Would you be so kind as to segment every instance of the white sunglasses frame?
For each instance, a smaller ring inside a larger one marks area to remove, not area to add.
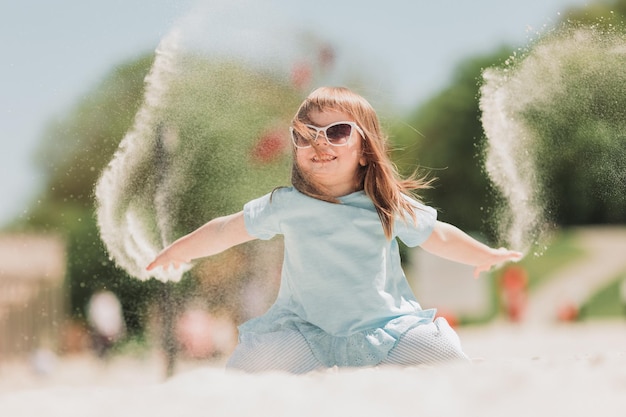
[[[315,130],[316,132],[315,136],[312,141],[316,141],[321,132],[323,132],[323,136],[327,143],[331,146],[338,147],[342,146],[346,146],[352,141],[353,135],[353,130],[355,130],[361,135],[362,139],[365,139],[365,135],[363,131],[356,122],[350,121],[338,121],[323,127],[320,127],[308,124],[303,125],[309,128]],[[341,144],[335,144],[331,143],[327,136],[327,129],[336,125],[340,125],[341,124],[349,124],[352,128],[350,136],[346,142]],[[304,149],[309,148],[313,145],[310,144],[305,146],[298,146],[295,141],[294,136],[294,129],[292,125],[289,128],[291,140],[294,146],[299,149]]]

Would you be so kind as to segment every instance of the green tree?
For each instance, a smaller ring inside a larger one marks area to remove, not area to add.
[[[580,23],[581,24],[597,26],[625,31],[624,20],[626,17],[626,0],[605,0],[603,1],[598,1],[582,6],[571,7],[563,13],[562,22]]]
[[[546,172],[544,183],[553,217],[563,224],[610,223],[626,223],[626,197],[621,190],[626,189],[626,106],[626,76],[624,54],[611,54],[610,49],[623,47],[626,43],[626,0],[605,0],[570,8],[563,13],[561,24],[566,35],[579,28],[589,28],[588,33],[596,43],[583,50],[584,45],[590,39],[579,39],[578,51],[561,58],[563,84],[560,92],[556,93],[553,101],[558,102],[560,106],[548,106],[545,102],[526,109],[525,117],[538,138],[538,152],[546,157],[539,159],[539,169]],[[563,35],[561,31],[547,33],[542,41],[546,43]]]
[[[553,216],[560,224],[626,223],[626,166],[626,83],[626,56],[612,50],[626,43],[626,37],[591,29],[574,28],[564,33],[560,32],[542,40],[542,48],[552,51],[550,60],[544,62],[534,56],[533,65],[548,69],[544,79],[537,79],[543,86],[540,99],[529,102],[522,111],[522,120],[536,140],[536,155],[538,171],[544,174],[538,177],[542,184]],[[571,40],[572,36],[578,37],[574,45]]]

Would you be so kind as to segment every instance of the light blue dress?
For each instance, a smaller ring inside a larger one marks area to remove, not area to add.
[[[436,221],[436,210],[407,197],[415,207],[416,223],[408,214],[406,222],[401,218],[396,219],[392,239],[386,240],[380,219],[371,200],[362,190],[340,198],[340,204],[331,203],[306,196],[292,187],[282,188],[244,205],[245,226],[250,235],[260,239],[269,239],[279,234],[284,235],[284,256],[279,293],[273,306],[263,315],[245,322],[239,327],[240,341],[244,342],[248,335],[269,333],[289,329],[301,332],[317,359],[326,366],[369,366],[379,364],[395,345],[400,336],[415,326],[432,322],[435,315],[435,309],[423,310],[415,298],[401,267],[397,237],[410,247],[418,246],[430,236]]]

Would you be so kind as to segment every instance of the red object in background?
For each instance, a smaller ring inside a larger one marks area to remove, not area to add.
[[[252,156],[257,162],[268,163],[278,159],[287,147],[288,139],[284,133],[274,130],[263,135],[257,142],[252,151]]]
[[[558,320],[565,322],[569,322],[576,321],[579,317],[579,308],[575,303],[571,302],[566,302],[561,304],[557,310],[557,316]]]
[[[230,318],[223,316],[215,316],[201,308],[193,307],[184,311],[177,320],[176,325],[176,339],[183,354],[192,359],[206,359],[218,356],[232,353],[237,342],[237,331],[235,326]]]
[[[451,311],[438,308],[437,312],[436,317],[443,317],[448,323],[452,328],[456,328],[459,324],[459,320],[457,316],[454,312]]]
[[[501,295],[507,317],[514,322],[518,322],[522,320],[527,307],[527,291],[528,279],[526,271],[520,266],[515,265],[507,268],[504,272],[501,278]]]

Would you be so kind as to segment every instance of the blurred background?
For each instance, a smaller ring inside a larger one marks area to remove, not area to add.
[[[123,211],[158,188],[163,176],[175,178],[169,190],[170,209],[166,242],[188,232],[216,216],[239,210],[245,202],[289,181],[289,152],[285,134],[287,124],[303,97],[319,84],[344,84],[360,92],[377,108],[394,148],[393,159],[405,175],[420,167],[438,178],[435,188],[424,193],[423,199],[440,210],[439,216],[491,244],[501,243],[497,225],[502,193],[494,187],[483,166],[485,139],[479,101],[483,70],[506,65],[511,56],[521,56],[562,25],[585,26],[623,36],[626,1],[533,0],[507,3],[489,0],[468,3],[395,1],[364,7],[358,2],[298,2],[277,0],[260,3],[220,1],[63,2],[22,1],[0,5],[0,32],[6,48],[2,57],[0,106],[2,147],[0,189],[5,197],[0,207],[0,375],[17,362],[44,376],[58,371],[59,362],[70,357],[107,362],[118,357],[157,358],[163,376],[185,367],[222,362],[234,348],[238,323],[262,313],[273,302],[279,278],[281,241],[246,245],[200,263],[175,282],[133,276],[101,236],[119,232],[113,227],[103,231],[102,200],[124,201]],[[560,108],[552,113],[540,109],[545,139],[536,148],[550,155],[536,184],[546,208],[541,237],[532,241],[523,262],[497,270],[476,282],[469,269],[430,258],[421,251],[402,248],[407,274],[423,307],[435,307],[457,328],[497,322],[511,325],[592,322],[596,320],[623,320],[626,316],[626,206],[624,198],[626,163],[604,165],[599,155],[612,155],[626,162],[626,138],[597,128],[576,134],[576,110],[566,113]],[[150,157],[125,176],[141,177],[96,193],[96,185],[128,132],[146,141]],[[149,130],[150,140],[142,136],[140,117],[158,83],[158,61],[176,55],[156,111],[161,128]],[[602,102],[604,85],[584,90],[576,100],[589,100],[606,121],[624,117],[625,84],[617,80],[622,89],[613,101]],[[190,150],[173,154],[171,167],[157,150],[166,146],[170,134]],[[153,225],[161,225],[159,216],[142,206]],[[598,176],[616,178],[609,185],[597,183]],[[171,46],[171,42],[182,31],[182,46]]]

